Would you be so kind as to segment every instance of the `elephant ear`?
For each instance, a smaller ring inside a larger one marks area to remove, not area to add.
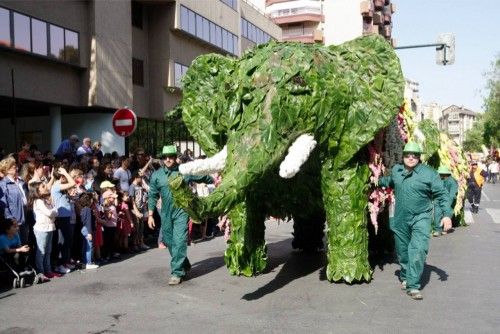
[[[189,68],[183,79],[183,98],[180,106],[183,119],[191,134],[207,154],[212,155],[221,150],[227,141],[227,132],[238,123],[241,116],[240,107],[240,96],[237,89],[237,84],[233,79],[233,74],[237,65],[237,61],[230,58],[215,54],[210,54],[197,57]]]
[[[336,161],[337,167],[340,168],[348,162],[359,150],[370,142],[380,130],[388,126],[395,117],[404,100],[404,89],[405,83],[398,58],[393,49],[381,36],[372,35],[365,37],[361,37],[338,46],[332,46],[331,50],[339,56],[345,80],[350,86],[352,101],[346,116]]]

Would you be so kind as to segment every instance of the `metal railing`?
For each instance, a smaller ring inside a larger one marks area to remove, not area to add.
[[[299,7],[297,8],[293,8],[283,9],[277,10],[270,12],[270,16],[273,18],[288,16],[300,15],[307,14],[321,15],[323,13],[322,12],[321,8],[307,7]]]

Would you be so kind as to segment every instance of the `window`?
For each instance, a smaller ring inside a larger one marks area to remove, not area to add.
[[[195,13],[191,11],[189,11],[188,16],[189,20],[188,29],[187,31],[192,34],[195,35],[196,33],[196,26],[195,17]]]
[[[222,48],[222,31],[221,27],[217,26],[216,29],[216,46]]]
[[[62,61],[77,64],[79,63],[79,33],[17,12],[15,11],[0,7],[0,45],[8,47],[13,47],[20,50],[43,56],[47,56]]]
[[[235,35],[233,35],[233,42],[234,50],[234,54],[239,54],[239,52],[238,37]]]
[[[196,35],[197,37],[202,38],[203,36],[203,31],[202,33],[203,27],[202,21],[204,19],[199,15],[196,14]]]
[[[174,85],[177,87],[182,88],[182,79],[183,77],[186,73],[189,67],[178,63],[175,63],[174,66]]]
[[[210,38],[209,42],[212,44],[216,45],[216,25],[214,23],[210,22],[209,24],[210,34]]]
[[[242,21],[242,36],[257,44],[266,43],[271,39],[271,36],[253,24],[242,17],[241,19]]]
[[[248,27],[248,21],[247,21],[244,19],[242,19],[242,35],[243,37],[247,37],[248,35],[248,31],[247,33]]]
[[[235,55],[238,54],[238,37],[227,30],[221,27],[202,16],[181,5],[180,8],[180,28],[185,31],[207,42]],[[235,1],[230,3],[237,3]]]
[[[132,26],[142,29],[143,27],[143,6],[142,4],[137,2],[138,1],[132,1],[131,4]]]
[[[228,44],[228,32],[225,30],[223,30],[222,33],[222,48],[225,50],[227,50]]]
[[[210,41],[209,35],[210,35],[209,21],[207,19],[203,18],[203,39],[208,42]]]
[[[65,60],[70,63],[79,63],[79,40],[78,33],[69,30],[65,30]]]
[[[237,10],[237,0],[219,0],[228,6],[235,10]]]
[[[31,45],[30,22],[30,18],[27,16],[18,13],[14,13],[13,17],[14,21],[14,48],[26,51],[31,51]]]
[[[32,52],[38,54],[46,56],[47,54],[47,47],[48,43],[47,38],[47,24],[41,20],[32,19],[31,24],[32,48]]]
[[[61,28],[57,26],[51,25],[50,26],[50,56],[60,60],[64,60],[64,29]]]
[[[0,8],[0,45],[3,46],[11,46],[10,27],[10,12],[4,8]]]
[[[135,59],[137,58],[132,58],[132,80],[134,85],[143,86],[144,86],[144,77],[143,60]]]
[[[180,26],[182,30],[188,31],[189,27],[189,23],[188,11],[186,7],[182,6],[181,5],[180,12],[181,16],[180,21]]]

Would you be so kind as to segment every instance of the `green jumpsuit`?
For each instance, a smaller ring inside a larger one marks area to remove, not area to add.
[[[456,202],[456,198],[458,191],[458,184],[452,176],[449,176],[443,179],[444,188],[447,190],[449,202],[451,203],[451,210],[453,210]],[[442,227],[440,224],[441,219],[443,218],[443,214],[439,206],[440,205],[435,205],[434,209],[433,230],[437,232],[442,232]]]
[[[396,250],[399,262],[401,266],[400,281],[406,281],[407,290],[420,289],[420,279],[423,272],[426,256],[428,252],[431,230],[433,203],[433,198],[442,210],[444,216],[451,217],[452,213],[448,195],[440,178],[435,170],[420,163],[410,172],[401,164],[395,165],[392,169],[390,176],[382,177],[379,181],[380,186],[393,188],[395,195],[395,210],[394,217],[390,219],[390,227],[394,234]]]
[[[183,210],[174,206],[173,198],[168,183],[168,178],[172,175],[178,175],[178,167],[170,168],[165,167],[160,168],[152,174],[150,181],[150,187],[148,205],[148,210],[154,210],[159,197],[161,197],[162,202],[160,215],[161,219],[161,225],[162,241],[167,245],[171,258],[171,273],[173,276],[182,277],[186,275],[186,269],[189,270],[190,264],[187,255],[187,243],[188,223],[189,217],[187,213]],[[184,175],[185,182],[209,183],[213,183],[213,179],[209,176],[198,176]]]

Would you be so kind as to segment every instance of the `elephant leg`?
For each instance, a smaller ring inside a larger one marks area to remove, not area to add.
[[[326,220],[324,212],[320,212],[309,217],[306,217],[299,214],[293,214],[293,218],[294,222],[293,226],[294,230],[293,234],[294,238],[292,242],[292,247],[295,249],[301,249],[308,252],[316,251],[323,248],[323,243],[325,220]]]
[[[335,167],[333,160],[329,159],[322,165],[321,186],[323,194],[323,200],[327,219],[328,241],[328,248],[327,255],[328,259],[327,272],[328,281],[338,281],[343,280],[348,283],[365,280],[370,281],[372,273],[368,258],[368,242],[367,219],[369,169],[367,165],[351,161],[340,169]]]
[[[264,238],[265,226],[265,215],[264,210],[257,205],[257,201],[247,200],[247,202],[239,204],[229,212],[229,217],[231,221],[231,234],[225,254],[224,259],[229,271],[232,275],[242,275],[250,277],[262,272],[265,268],[267,264],[267,249]]]

